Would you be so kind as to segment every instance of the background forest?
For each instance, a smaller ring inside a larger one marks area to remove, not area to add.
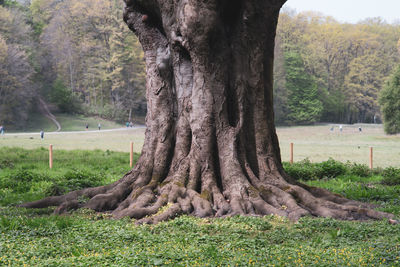
[[[30,115],[40,112],[40,98],[49,104],[55,113],[79,113],[119,121],[127,121],[146,114],[145,81],[143,54],[139,42],[122,20],[123,0],[44,0],[18,1],[0,0],[0,123],[11,128],[23,128]],[[359,123],[382,122],[379,101],[379,94],[400,61],[400,25],[388,24],[378,18],[365,20],[355,24],[342,24],[329,17],[314,13],[296,13],[287,9],[282,11],[278,27],[275,54],[275,114],[277,123],[286,125],[307,124],[318,122]]]

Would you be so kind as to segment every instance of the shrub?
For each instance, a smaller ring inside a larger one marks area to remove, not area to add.
[[[102,181],[99,174],[87,170],[77,169],[75,170],[67,171],[61,178],[61,182],[57,185],[63,187],[68,191],[78,190],[81,189],[89,187],[93,187],[98,186],[102,184]]]
[[[346,166],[342,163],[338,161],[336,161],[331,158],[327,161],[325,161],[320,163],[316,163],[316,172],[317,170],[316,176],[319,178],[333,178],[342,175],[346,174],[347,170]]]
[[[362,177],[370,177],[373,173],[369,168],[368,166],[364,164],[352,163],[348,162],[346,167],[347,167],[348,174],[357,176]]]
[[[7,159],[2,159],[0,162],[0,169],[11,168],[15,167],[14,166],[14,164],[11,160]]]
[[[286,173],[294,179],[297,180],[311,180],[318,179],[318,178],[315,174],[315,164],[311,163],[309,159],[305,159],[305,160],[291,164],[285,162],[283,163]]]
[[[43,174],[38,173],[25,169],[22,168],[15,171],[13,171],[9,173],[4,177],[0,180],[0,187],[3,188],[8,188],[13,190],[13,192],[18,192],[20,193],[29,191],[31,187],[32,183],[34,183],[42,181],[49,179],[49,177]]]
[[[64,194],[66,190],[65,187],[62,186],[56,183],[54,183],[44,191],[45,196],[59,196]]]
[[[396,185],[400,185],[400,170],[399,168],[389,167],[382,171],[383,181],[382,179],[382,184],[393,186]]]
[[[347,170],[346,165],[340,162],[330,159],[321,163],[311,163],[308,158],[299,162],[292,164],[284,163],[284,168],[287,174],[296,180],[313,180],[325,178],[331,178],[346,174]]]

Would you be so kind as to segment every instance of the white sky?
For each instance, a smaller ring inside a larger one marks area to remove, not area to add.
[[[331,16],[341,22],[356,23],[363,19],[377,17],[383,18],[386,22],[391,23],[400,22],[400,0],[288,0],[284,6],[294,9],[298,12],[307,11],[315,11],[320,12],[325,15]]]

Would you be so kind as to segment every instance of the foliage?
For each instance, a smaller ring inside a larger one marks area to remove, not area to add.
[[[307,159],[291,164],[284,162],[284,168],[287,174],[293,178],[297,180],[301,180],[305,181],[310,180],[326,179],[330,179],[344,175],[347,175],[361,177],[369,177],[373,174],[369,167],[363,164],[351,163],[350,162],[344,163],[331,159],[318,163],[313,163]],[[382,170],[374,174],[377,175],[381,175]]]
[[[309,124],[318,121],[321,115],[322,109],[322,104],[318,97],[317,86],[312,77],[304,71],[304,65],[301,57],[299,53],[291,51],[285,53],[286,86],[288,93],[288,109],[287,122],[293,124]]]
[[[373,173],[373,172],[368,166],[364,164],[352,163],[348,162],[346,165],[347,169],[347,173],[350,175],[352,175],[360,177],[370,177]],[[379,171],[378,174],[380,173]]]
[[[400,169],[398,168],[391,167],[384,169],[382,172],[383,179],[382,182],[383,184],[392,186],[395,185],[400,185]]]
[[[93,0],[76,1],[33,0],[31,6],[31,11],[34,16],[34,26],[40,42],[43,46],[41,67],[44,75],[41,79],[45,82],[42,91],[46,93],[50,84],[58,85],[62,83],[67,90],[60,90],[76,96],[87,106],[84,110],[96,111],[94,115],[103,116],[102,110],[107,104],[118,110],[124,110],[124,116],[123,120],[127,120],[129,111],[141,113],[143,108],[144,98],[144,72],[143,53],[138,41],[122,20],[122,3],[118,1],[108,0],[97,1]],[[113,114],[112,119],[119,119],[120,112]],[[54,85],[55,89],[60,88]],[[54,82],[54,77],[58,78]]]
[[[50,93],[50,98],[52,102],[56,104],[61,112],[70,113],[78,113],[81,109],[80,104],[81,106],[80,100],[71,92],[69,88],[64,85],[64,82],[60,79],[56,79],[53,84],[52,89]]]
[[[311,12],[297,13],[287,9],[281,12],[278,26],[275,51],[274,84],[276,119],[278,123],[285,123],[289,112],[290,101],[294,102],[296,107],[301,107],[300,99],[291,100],[290,93],[293,89],[299,90],[309,88],[302,93],[315,95],[315,88],[301,83],[297,84],[288,82],[288,76],[292,71],[287,56],[287,51],[297,53],[303,64],[297,64],[305,80],[314,81],[317,89],[317,98],[322,104],[323,109],[318,119],[324,121],[345,123],[368,122],[379,122],[378,96],[386,78],[398,63],[400,58],[397,50],[400,37],[400,26],[387,24],[378,19],[371,19],[355,24],[340,24],[331,17],[327,17]]]
[[[8,205],[13,203],[42,198],[46,196],[60,194],[74,190],[106,184],[110,183],[118,179],[129,170],[129,155],[126,153],[96,150],[92,151],[66,151],[58,150],[54,152],[54,156],[57,157],[57,164],[50,171],[48,167],[48,151],[43,148],[32,150],[26,150],[19,148],[0,148],[0,206]],[[139,156],[135,155],[135,162]]]
[[[384,88],[381,92],[379,101],[380,99],[381,108],[384,119],[384,129],[387,134],[393,134],[400,133],[400,64],[389,79]]]
[[[33,69],[30,62],[31,51],[29,50],[30,42],[29,34],[30,28],[25,21],[26,17],[18,8],[5,8],[0,5],[0,125],[12,125],[21,126],[27,120],[31,107],[35,90],[34,84],[32,81]]]

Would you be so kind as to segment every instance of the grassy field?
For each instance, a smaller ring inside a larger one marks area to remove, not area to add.
[[[382,125],[361,124],[359,125],[344,125],[342,133],[336,124],[333,133],[330,130],[331,125],[287,127],[278,127],[277,130],[280,142],[282,160],[289,161],[289,155],[290,143],[294,142],[294,161],[299,161],[307,158],[314,162],[320,162],[332,158],[343,162],[350,161],[365,164],[369,164],[369,147],[372,146],[374,150],[374,166],[379,167],[400,166],[400,135],[389,136],[384,134]],[[362,132],[358,132],[358,127],[362,127]]]
[[[140,152],[143,145],[145,128],[120,128],[119,130],[111,131],[99,131],[97,130],[91,131],[59,133],[45,133],[45,138],[41,141],[39,133],[29,134],[7,134],[3,136],[0,136],[0,147],[21,147],[31,149],[43,147],[44,148],[48,148],[49,144],[53,144],[54,149],[73,150],[79,149],[86,150],[92,150],[97,149],[124,152],[129,152],[130,146],[130,141],[134,142],[134,152]]]
[[[102,129],[109,129],[120,128],[124,126],[122,124],[107,120],[97,117],[87,117],[82,115],[60,114],[55,114],[58,121],[62,127],[62,131],[80,131],[85,130],[86,123],[90,124],[89,125],[89,130],[96,130],[99,122]],[[23,130],[11,130],[11,132],[40,132],[42,129],[46,132],[51,132],[56,130],[57,128],[54,123],[47,118],[39,114],[33,114],[30,119],[25,126]]]
[[[339,132],[337,125],[332,133],[330,130],[331,125],[321,125],[318,126],[278,127],[277,130],[280,142],[281,152],[283,161],[289,161],[289,153],[290,143],[294,142],[294,161],[300,161],[307,158],[314,162],[320,162],[332,158],[343,162],[350,161],[365,164],[369,164],[369,148],[371,145],[374,149],[374,167],[381,167],[395,166],[400,167],[400,135],[391,136],[385,135],[381,125],[361,125],[363,131],[359,134],[358,129],[359,125],[344,125],[343,132]],[[109,132],[101,132],[96,131],[92,132],[54,134],[46,133],[44,141],[40,140],[39,134],[24,135],[8,134],[4,136],[0,136],[0,147],[4,146],[11,147],[22,147],[31,149],[39,147],[48,147],[49,144],[53,144],[55,149],[63,149],[67,150],[82,149],[98,149],[125,152],[129,152],[129,142],[134,141],[134,151],[140,152],[143,144],[144,136],[144,129],[124,129],[119,131]],[[70,119],[66,119],[72,125],[69,129],[81,129],[81,124],[84,125],[84,121],[78,124],[75,118],[73,123]]]
[[[128,153],[99,150],[88,151],[76,150],[69,151],[59,150],[55,152],[59,161],[52,170],[47,169],[48,152],[45,148],[29,149],[0,147],[0,266],[400,266],[400,225],[391,225],[387,221],[347,222],[317,218],[303,218],[297,224],[280,217],[270,216],[261,218],[249,217],[237,217],[221,219],[200,219],[183,216],[171,221],[154,225],[136,226],[131,219],[113,220],[109,216],[83,209],[66,216],[51,216],[53,209],[26,210],[12,207],[16,204],[85,187],[109,183],[123,176],[129,169]],[[400,185],[388,186],[381,183],[383,176],[370,173],[364,178],[347,172],[337,177],[329,177],[328,173],[343,168],[333,162],[328,166],[315,168],[323,178],[311,180],[306,183],[324,187],[350,198],[374,203],[378,209],[400,215]],[[362,168],[351,173],[365,173]],[[293,166],[302,167],[303,163]]]

